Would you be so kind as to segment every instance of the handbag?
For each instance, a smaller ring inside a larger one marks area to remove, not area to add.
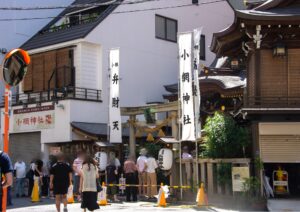
[[[96,182],[97,192],[101,192],[103,189],[98,179],[96,179]]]

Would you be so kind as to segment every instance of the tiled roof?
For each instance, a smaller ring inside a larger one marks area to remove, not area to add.
[[[27,41],[21,46],[22,49],[29,50],[43,47],[73,40],[83,38],[99,24],[119,5],[117,4],[112,4],[106,8],[102,12],[99,17],[97,17],[94,21],[87,23],[71,26],[71,27],[51,32],[46,32],[47,30],[61,19],[61,17],[69,13],[78,11],[83,8],[68,8],[63,11],[55,18],[51,21],[37,33]],[[100,3],[104,3],[110,0],[77,0],[71,5],[81,4]]]
[[[102,123],[97,123],[79,122],[72,122],[71,125],[72,127],[85,133],[89,135],[95,136],[98,137],[107,135],[108,130],[107,125],[108,124]],[[129,136],[129,129],[127,128],[123,128],[122,131],[122,135],[125,136]]]

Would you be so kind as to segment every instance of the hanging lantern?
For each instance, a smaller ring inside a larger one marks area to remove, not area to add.
[[[165,134],[161,128],[158,133],[158,137],[165,137]]]
[[[165,170],[170,170],[172,166],[173,158],[173,153],[171,149],[164,148],[160,150],[158,156],[158,164],[160,169]]]
[[[147,141],[152,142],[154,141],[154,138],[152,134],[150,133],[148,133],[147,140]]]
[[[98,163],[98,167],[100,171],[104,171],[106,168],[108,161],[108,157],[106,152],[97,152],[95,155],[95,157]]]

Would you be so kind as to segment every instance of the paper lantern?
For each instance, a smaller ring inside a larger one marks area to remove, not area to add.
[[[95,159],[96,159],[98,163],[98,167],[100,171],[102,171],[106,170],[106,168],[108,161],[108,157],[106,152],[97,152],[95,155]]]
[[[154,141],[154,138],[151,133],[148,133],[147,140],[148,141],[152,141],[150,142]]]
[[[160,129],[158,133],[158,137],[165,137],[165,135],[162,129]]]
[[[160,169],[165,170],[170,170],[172,166],[173,160],[173,154],[171,149],[164,148],[160,150],[158,156],[158,164]]]

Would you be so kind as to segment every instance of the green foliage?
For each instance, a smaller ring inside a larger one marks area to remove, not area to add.
[[[238,126],[232,117],[223,113],[217,112],[212,117],[208,117],[205,124],[204,129],[206,133],[205,144],[206,149],[204,153],[206,157],[215,158],[232,158],[245,157],[245,150],[249,143],[249,134],[246,128]]]
[[[227,185],[231,185],[232,183],[232,175],[231,171],[232,167],[231,168],[231,163],[220,163],[217,169],[217,176],[218,182],[219,184],[224,186]]]
[[[258,157],[257,156],[254,160],[254,164],[256,169],[261,170],[265,169],[264,168],[262,160]]]
[[[261,185],[259,179],[256,177],[249,177],[251,178],[246,178],[244,183],[243,184],[243,189],[245,197],[249,200],[261,199],[260,198],[260,194],[259,196],[260,188]]]

